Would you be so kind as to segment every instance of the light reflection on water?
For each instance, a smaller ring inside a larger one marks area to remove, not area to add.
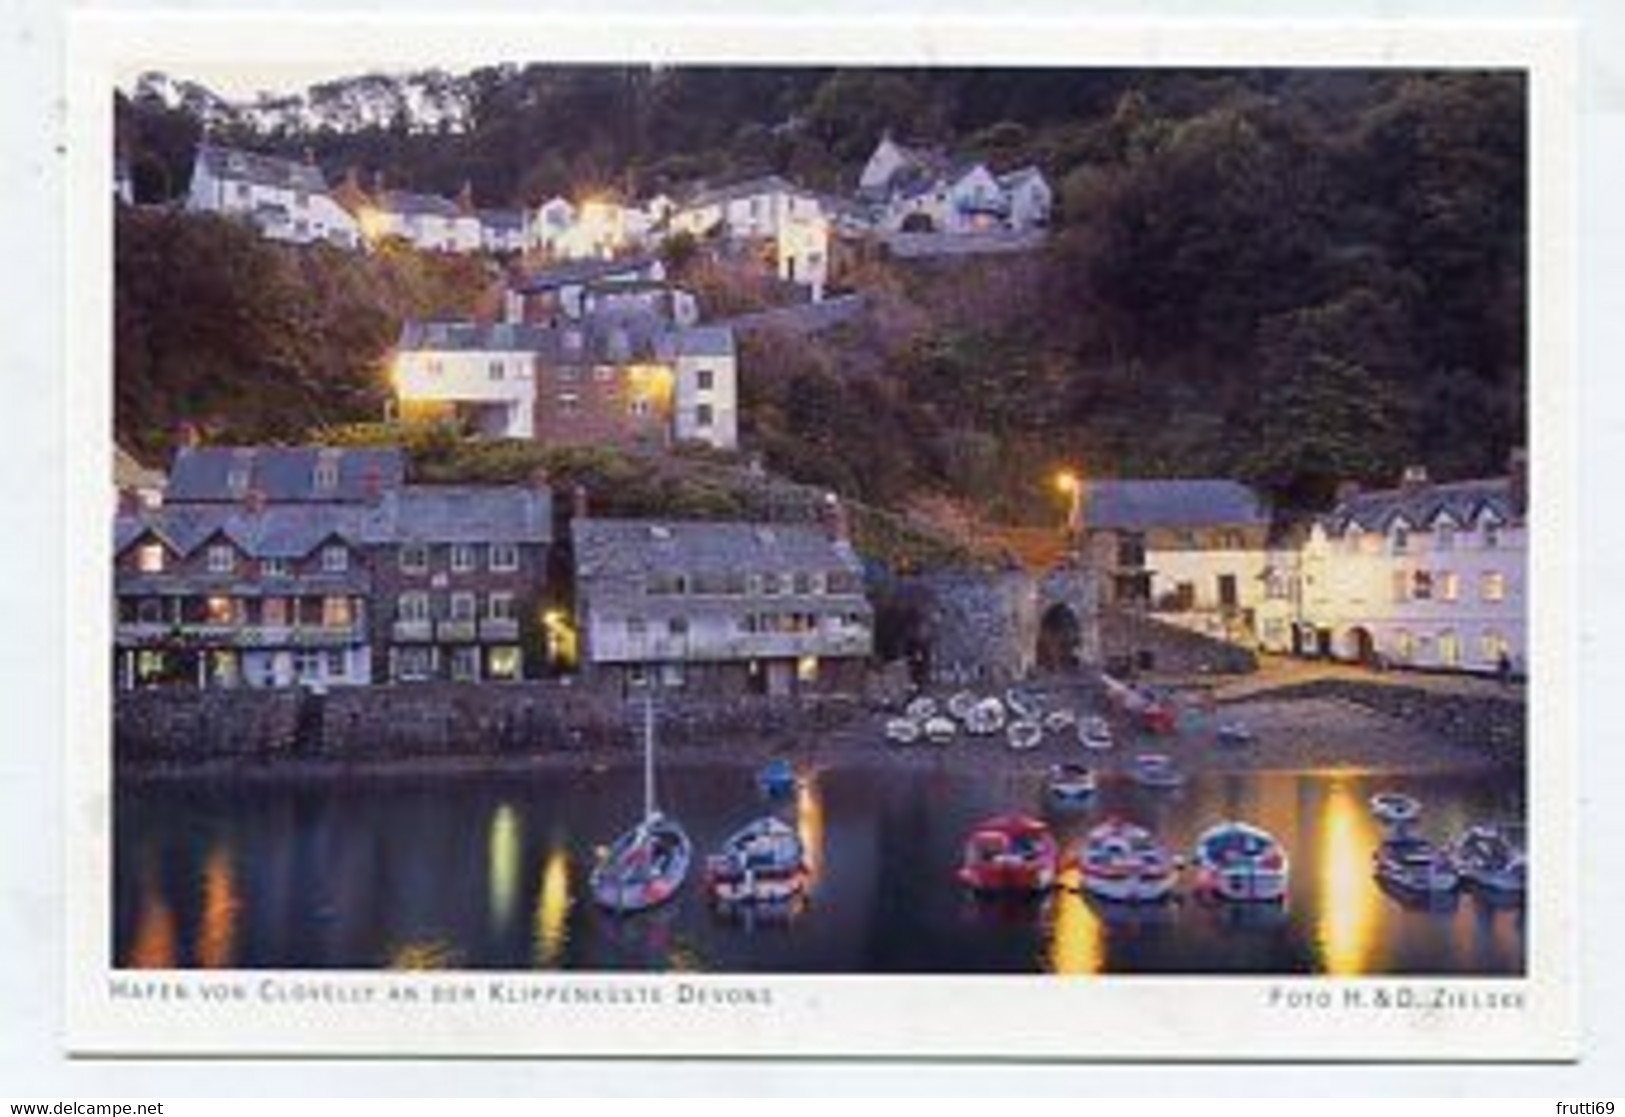
[[[1371,854],[1381,834],[1366,805],[1373,790],[1402,786],[1428,804],[1423,828],[1438,841],[1477,818],[1504,818],[1518,810],[1516,790],[1486,779],[1378,780],[1351,774],[1251,774],[1193,778],[1178,794],[1149,792],[1109,777],[1089,808],[1051,815],[1059,840],[1075,844],[1096,821],[1113,814],[1150,825],[1176,852],[1188,853],[1199,831],[1225,817],[1252,820],[1281,837],[1293,859],[1292,890],[1286,905],[1217,909],[1191,900],[1137,909],[1098,903],[1066,888],[1042,904],[980,905],[965,899],[952,879],[963,835],[979,819],[1008,809],[1043,810],[1039,771],[1011,771],[989,780],[943,766],[903,771],[805,770],[795,799],[773,806],[756,795],[748,768],[675,768],[662,774],[663,804],[684,822],[695,842],[696,868],[684,893],[661,911],[621,920],[580,901],[594,846],[623,827],[640,775],[632,770],[589,776],[562,772],[423,783],[400,780],[367,785],[265,784],[248,787],[154,785],[120,794],[116,819],[114,959],[127,967],[453,968],[923,973],[933,972],[1450,974],[1522,972],[1524,911],[1468,896],[1431,908],[1385,894],[1371,877]],[[739,825],[770,810],[794,823],[805,844],[815,892],[806,905],[729,915],[712,910],[699,888],[699,862]]]

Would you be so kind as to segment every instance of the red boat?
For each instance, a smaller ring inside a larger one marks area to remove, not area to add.
[[[962,883],[979,894],[1029,894],[1046,892],[1055,885],[1059,860],[1059,848],[1047,825],[1038,819],[1024,815],[1004,815],[984,821],[973,830],[965,842],[963,860],[957,875]]]

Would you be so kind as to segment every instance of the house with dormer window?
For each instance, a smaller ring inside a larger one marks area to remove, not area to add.
[[[355,219],[334,199],[319,169],[312,163],[259,154],[205,143],[197,149],[187,202],[188,210],[249,220],[266,239],[302,244],[322,242],[353,249],[361,244],[361,231]]]

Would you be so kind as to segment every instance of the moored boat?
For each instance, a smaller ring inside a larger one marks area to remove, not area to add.
[[[1104,750],[1112,748],[1113,742],[1110,726],[1104,718],[1097,716],[1084,718],[1079,724],[1078,729],[1079,742],[1086,748],[1094,750]]]
[[[713,898],[723,904],[782,903],[800,895],[807,886],[807,871],[802,843],[794,828],[777,818],[764,816],[749,823],[726,839],[720,851],[706,860],[706,883]]]
[[[1248,746],[1256,742],[1256,736],[1250,728],[1243,724],[1236,722],[1220,724],[1216,732],[1216,745],[1229,748]]]
[[[1018,751],[1030,750],[1041,744],[1043,735],[1043,726],[1037,720],[1020,720],[1010,724],[1007,729],[1007,744],[1010,749]]]
[[[954,718],[962,723],[967,721],[978,700],[974,694],[968,691],[959,691],[950,696],[946,704],[947,712]]]
[[[1376,877],[1385,884],[1405,892],[1419,894],[1440,894],[1454,892],[1459,882],[1459,872],[1448,854],[1423,838],[1410,836],[1387,839],[1379,845],[1373,857],[1373,870]]]
[[[1073,804],[1087,800],[1095,793],[1097,786],[1096,774],[1085,765],[1070,763],[1057,763],[1050,768],[1047,775],[1047,788],[1051,799],[1064,804]]]
[[[1279,841],[1265,830],[1245,823],[1232,821],[1218,824],[1203,832],[1197,841],[1193,861],[1196,872],[1196,887],[1204,896],[1229,901],[1255,901],[1272,902],[1284,899],[1288,887],[1290,867],[1288,855]]]
[[[676,894],[686,878],[692,854],[690,839],[679,823],[656,808],[654,782],[654,718],[652,702],[645,700],[644,814],[640,822],[614,842],[589,876],[589,890],[598,904],[618,914],[629,914],[662,904]]]
[[[1372,795],[1369,801],[1370,808],[1374,817],[1388,827],[1404,827],[1416,821],[1421,816],[1422,806],[1417,799],[1399,792],[1383,791]]]
[[[930,743],[938,745],[949,745],[958,733],[958,726],[951,718],[939,715],[926,719],[923,728],[926,738]]]
[[[1043,726],[1046,732],[1058,734],[1074,728],[1077,723],[1077,717],[1074,711],[1063,708],[1058,708],[1048,713],[1043,719]]]
[[[1168,755],[1156,753],[1137,754],[1133,759],[1130,777],[1137,785],[1155,789],[1173,789],[1184,785],[1185,777]]]
[[[1452,852],[1454,862],[1463,880],[1471,886],[1502,896],[1523,896],[1527,886],[1527,856],[1517,828],[1488,824],[1478,824],[1470,827],[1455,843]]]
[[[1007,723],[1007,713],[1003,703],[998,697],[990,697],[978,701],[970,710],[964,722],[967,733],[978,736],[990,736],[1003,731]]]
[[[1055,885],[1059,861],[1058,846],[1047,825],[1040,820],[1026,815],[1012,814],[989,819],[978,825],[966,839],[957,879],[975,893],[986,895],[1025,895],[1046,892]]]
[[[757,773],[757,784],[764,795],[770,798],[784,798],[793,794],[797,786],[797,777],[793,766],[786,758],[778,757],[768,761]]]
[[[935,699],[928,696],[919,696],[910,701],[905,708],[905,716],[915,722],[920,723],[938,714],[938,705]]]
[[[912,719],[905,717],[897,717],[888,719],[885,725],[884,734],[887,741],[893,744],[905,745],[917,742],[920,738],[922,731],[920,725]]]
[[[1180,866],[1178,861],[1146,828],[1121,820],[1110,820],[1090,829],[1077,861],[1083,889],[1101,899],[1122,903],[1143,903],[1164,900],[1173,895]]]

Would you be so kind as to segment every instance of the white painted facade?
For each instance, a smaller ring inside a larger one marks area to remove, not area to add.
[[[721,229],[726,236],[737,239],[775,239],[788,224],[810,222],[824,218],[823,206],[815,196],[781,180],[767,180],[760,188],[718,191],[715,197],[701,196],[699,200],[674,212],[671,217],[671,228],[700,238],[715,229]]]
[[[697,355],[679,354],[674,362],[673,438],[679,442],[699,442],[717,449],[732,450],[738,446],[738,416],[737,359],[732,355]]]
[[[955,234],[996,231],[1005,227],[1003,215],[1008,205],[1002,186],[985,166],[978,164],[953,177],[939,178],[929,187],[918,192],[894,197],[887,208],[883,224],[890,230],[901,231],[910,218],[923,218],[930,222],[932,231]]]
[[[1042,228],[1050,224],[1053,208],[1053,190],[1043,176],[1033,168],[1001,176],[999,181],[1005,192],[1008,208],[1008,226],[1015,231]]]
[[[1242,626],[1240,618],[1249,611],[1255,616],[1265,600],[1266,553],[1263,549],[1235,548],[1146,549],[1146,568],[1150,572],[1152,604],[1158,618],[1218,638],[1253,640],[1255,628]],[[1183,607],[1171,612],[1159,606],[1177,599]]]
[[[822,301],[829,278],[831,237],[829,222],[821,216],[808,219],[793,219],[782,224],[776,236],[777,270],[781,279],[808,287],[813,301]]]
[[[186,204],[188,210],[249,219],[267,239],[303,245],[323,241],[353,249],[360,244],[360,230],[352,216],[318,185],[322,182],[316,169],[252,154],[200,148],[195,163]],[[268,167],[280,168],[279,180],[298,185],[285,185],[255,171]]]
[[[481,434],[490,437],[531,439],[535,433],[536,353],[522,350],[477,349],[404,349],[396,356],[394,382],[397,400],[404,404],[417,403],[453,404],[473,411]]]
[[[386,207],[379,210],[379,230],[382,236],[392,236],[404,239],[420,250],[464,254],[478,252],[482,246],[482,226],[475,215],[394,210]]]

